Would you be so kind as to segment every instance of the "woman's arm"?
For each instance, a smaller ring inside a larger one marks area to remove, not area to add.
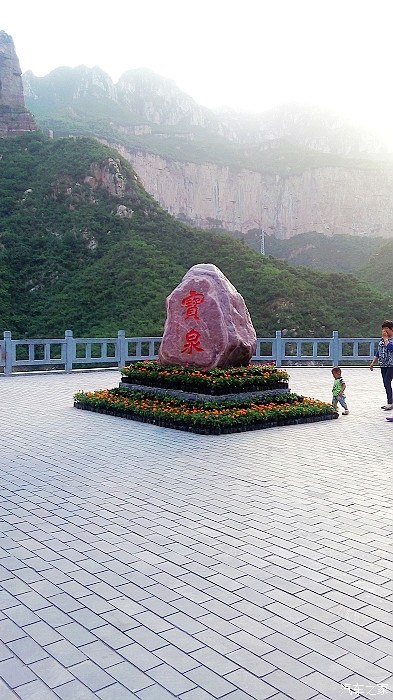
[[[379,358],[379,352],[377,352],[374,357],[370,365],[370,370],[373,371],[375,365]]]

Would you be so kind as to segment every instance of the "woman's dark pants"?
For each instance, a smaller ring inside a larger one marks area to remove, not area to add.
[[[387,400],[387,404],[393,404],[392,384],[393,376],[393,366],[388,366],[386,367],[381,367],[381,371],[384,387],[386,392]]]

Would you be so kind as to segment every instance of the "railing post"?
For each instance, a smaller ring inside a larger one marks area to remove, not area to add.
[[[72,370],[73,362],[74,349],[73,336],[73,330],[66,330],[65,333],[65,372],[69,374]]]
[[[282,364],[282,335],[281,331],[276,331],[276,341],[275,339],[276,345],[276,366],[281,368]]]
[[[125,366],[126,358],[127,353],[126,353],[125,330],[119,330],[118,333],[117,349],[118,351],[118,367],[121,368]]]
[[[332,358],[333,366],[338,366],[339,364],[339,338],[338,331],[333,331],[332,338]]]
[[[12,336],[10,331],[4,331],[4,349],[5,357],[4,374],[9,376],[12,372]]]

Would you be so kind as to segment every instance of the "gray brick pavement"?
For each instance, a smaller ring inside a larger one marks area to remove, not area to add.
[[[384,397],[379,376],[357,368],[345,370],[351,414],[339,421],[223,436],[199,436],[73,410],[71,397],[76,390],[116,386],[117,372],[1,377],[0,460],[0,700],[92,700],[207,700],[218,697],[227,700],[318,700],[351,697],[348,688],[358,687],[360,697],[367,697],[367,687],[382,696],[393,696],[393,561],[392,528],[393,496],[389,455],[393,428],[379,409]],[[331,384],[330,369],[295,369],[291,371],[291,388],[329,401]]]

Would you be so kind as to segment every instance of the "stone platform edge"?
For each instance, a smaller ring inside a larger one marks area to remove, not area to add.
[[[142,416],[131,412],[127,413],[121,410],[101,408],[82,403],[84,402],[74,401],[74,407],[78,409],[114,416],[144,423],[148,423],[160,427],[206,435],[219,435],[237,433],[270,428],[290,426],[324,421],[337,419],[339,414],[325,414],[312,416],[264,421],[258,421],[249,424],[228,426],[205,426],[201,427],[190,424],[177,424],[168,419],[159,419],[152,416]]]
[[[137,384],[133,384],[121,381],[118,387],[123,388],[129,391],[138,391],[147,392],[170,396],[188,401],[200,401],[204,402],[208,401],[221,402],[229,401],[234,402],[241,402],[247,400],[259,399],[278,395],[291,393],[289,386],[285,388],[257,391],[253,391],[219,395],[189,392],[181,390]]]

